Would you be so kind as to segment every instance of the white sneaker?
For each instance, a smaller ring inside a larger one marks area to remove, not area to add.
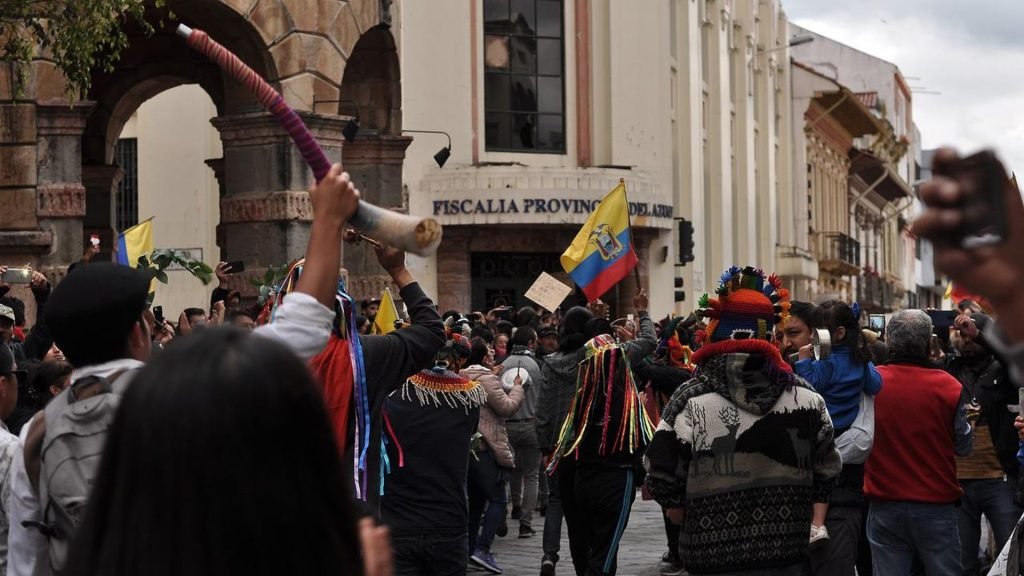
[[[809,544],[811,548],[818,548],[826,544],[830,538],[826,526],[817,526],[811,525],[810,532]]]

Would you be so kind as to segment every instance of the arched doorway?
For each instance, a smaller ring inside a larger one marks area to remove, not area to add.
[[[389,27],[380,25],[365,32],[356,44],[348,60],[342,80],[340,101],[338,105],[339,114],[359,113],[360,131],[353,141],[345,143],[343,150],[343,165],[360,187],[363,195],[369,201],[379,205],[400,210],[408,210],[408,200],[402,184],[402,168],[406,149],[413,139],[402,135],[400,66],[396,44]],[[349,273],[349,290],[355,298],[362,299],[378,296],[391,279],[381,271],[372,247],[365,246],[346,247],[344,264]]]

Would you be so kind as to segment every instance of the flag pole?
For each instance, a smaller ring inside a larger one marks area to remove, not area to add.
[[[624,197],[626,198],[627,220],[630,232],[630,240],[631,248],[633,245],[633,235],[630,212],[630,208],[628,200],[628,193],[625,184],[624,178],[620,178],[620,183],[623,187],[624,193]],[[638,291],[642,289],[641,279],[639,269],[639,258],[637,264],[633,269],[633,273],[637,288]]]

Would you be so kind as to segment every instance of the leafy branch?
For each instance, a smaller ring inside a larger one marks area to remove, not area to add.
[[[79,98],[88,92],[93,71],[110,73],[129,41],[124,25],[132,22],[138,25],[146,35],[152,34],[155,28],[145,19],[147,0],[0,0],[0,61],[9,69],[14,98],[22,95],[27,77],[28,66],[37,54],[52,60],[68,81],[69,97]],[[164,8],[166,0],[153,0],[151,5],[159,9]]]
[[[277,267],[269,266],[264,274],[262,278],[250,278],[249,282],[258,289],[258,305],[263,306],[267,300],[274,296],[276,289],[284,280],[287,276],[290,266],[285,266]]]
[[[214,271],[209,265],[201,261],[189,259],[187,253],[168,249],[158,249],[147,255],[140,256],[136,267],[147,272],[155,279],[164,284],[168,284],[168,278],[165,270],[172,265],[177,264],[201,281],[204,285],[208,285],[213,279]]]

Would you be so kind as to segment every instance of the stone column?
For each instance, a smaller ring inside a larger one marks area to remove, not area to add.
[[[473,228],[450,226],[445,229],[445,237],[438,249],[436,258],[439,310],[455,310],[466,313],[472,310],[471,274],[471,260],[470,243],[473,236]]]
[[[116,217],[116,199],[118,187],[124,175],[123,169],[115,165],[86,165],[81,167],[85,193],[86,211],[83,226],[85,235],[97,234],[100,238],[102,250],[96,260],[113,260],[113,247],[116,242],[117,233],[115,229]]]
[[[358,137],[355,141],[345,143],[343,151],[343,164],[361,193],[363,199],[382,207],[408,212],[408,200],[403,190],[402,172],[406,149],[412,141],[411,137],[400,136],[371,135]],[[381,269],[372,246],[362,244],[346,246],[344,264],[351,278],[348,287],[351,295],[359,300],[378,296],[385,286],[390,285],[390,277]],[[391,286],[393,293],[397,295],[395,287]]]
[[[87,119],[93,108],[92,103],[76,103],[72,106],[62,103],[38,103],[36,110],[38,137],[38,184],[36,192],[36,212],[39,228],[52,234],[52,245],[49,253],[40,257],[39,265],[52,279],[63,276],[68,265],[79,260],[83,254],[84,239],[83,220],[87,213],[87,192],[83,184],[82,157],[82,136]],[[112,246],[112,234],[106,247]]]
[[[221,187],[220,224],[217,231],[217,242],[221,249],[221,258],[226,261],[241,260],[246,263],[246,273],[232,276],[230,287],[241,291],[247,299],[256,294],[248,279],[261,278],[269,266],[281,267],[305,255],[313,212],[307,191],[315,178],[292,140],[269,113],[260,112],[218,117],[210,120],[220,133],[224,157],[208,163],[215,172]],[[340,162],[343,140],[341,130],[347,121],[347,117],[298,112],[331,162]],[[339,274],[344,277],[345,271],[339,268]]]
[[[8,231],[21,230],[33,230],[37,228],[37,220],[35,206],[35,188],[37,184],[37,156],[36,149],[37,127],[33,104],[12,104],[0,104],[0,145],[4,160],[0,167],[0,205],[4,206],[0,213],[0,230]]]
[[[213,118],[211,122],[220,132],[223,148],[223,196],[221,200],[221,227],[218,233],[221,238],[222,258],[226,260],[242,260],[255,269],[283,265],[304,255],[309,236],[309,228],[313,213],[307,190],[314,181],[312,172],[291,140],[270,114],[263,112]],[[332,162],[340,162],[342,142],[341,130],[348,118],[337,116],[328,116],[299,112],[301,117],[313,133]]]
[[[226,194],[226,186],[224,172],[224,158],[215,158],[213,159],[208,159],[204,162],[213,172],[218,184],[219,199],[223,199]],[[225,235],[223,225],[219,222],[216,228],[216,244],[221,250],[221,254],[224,254]]]

